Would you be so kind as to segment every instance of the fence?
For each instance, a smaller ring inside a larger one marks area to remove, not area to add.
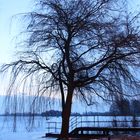
[[[88,127],[86,126],[91,127],[140,127],[140,117],[128,116],[72,116],[70,119],[70,126],[69,131],[71,131],[77,127]],[[47,128],[46,126],[47,132],[48,133],[60,133],[61,127],[61,119],[60,117],[56,119],[56,117],[50,117],[50,118],[47,122]]]

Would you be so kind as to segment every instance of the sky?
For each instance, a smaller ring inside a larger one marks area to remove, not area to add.
[[[12,61],[13,57],[15,57],[15,55],[16,37],[22,30],[22,18],[20,18],[21,16],[17,14],[29,12],[34,8],[33,5],[34,5],[33,0],[0,0],[0,65],[6,63],[10,63],[8,62]],[[5,92],[7,81],[0,77],[0,86],[1,90],[0,91],[0,95],[3,95],[4,90]],[[0,104],[2,103],[3,99],[3,98],[4,97],[0,96]]]
[[[22,22],[23,22],[21,17],[23,16],[17,14],[19,14],[28,12],[32,11],[33,7],[33,0],[0,0],[0,66],[3,64],[11,62],[15,56],[16,48],[15,50],[16,42],[16,38],[18,35],[22,30]],[[4,94],[8,84],[7,83],[8,81],[4,79],[3,78],[1,74],[0,75],[0,95],[2,95]]]
[[[33,10],[34,6],[33,0],[0,0],[0,65],[4,63],[8,63],[15,57],[14,53],[15,55],[16,38],[18,35],[22,30],[22,18],[18,18],[17,14],[29,12]],[[139,10],[140,0],[128,0],[133,10]],[[1,87],[0,94],[1,94],[7,81],[5,82],[3,82],[3,80],[0,76],[0,83]]]
[[[32,1],[30,0],[0,0],[0,64],[4,63],[8,63],[11,60],[14,53],[14,47],[16,43],[15,39],[16,37],[20,32],[20,24],[23,22],[18,19],[20,18],[16,18],[16,15],[20,13],[24,13],[30,11],[31,11],[31,7]]]
[[[32,11],[33,7],[33,0],[0,0],[0,64],[7,63],[11,61],[13,56],[14,56],[16,43],[16,39],[17,35],[21,32],[22,24],[22,20],[21,18],[19,19],[20,16],[16,16],[17,14],[24,13],[31,11]],[[130,5],[131,5],[132,9],[135,9],[140,10],[136,7],[140,7],[137,5],[140,5],[140,0],[128,0]]]

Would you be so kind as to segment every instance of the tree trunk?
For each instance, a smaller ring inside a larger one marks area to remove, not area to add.
[[[66,102],[66,103],[62,111],[62,121],[61,134],[61,138],[68,138],[69,132],[69,124],[71,112],[72,102],[73,90],[71,87],[68,91]]]

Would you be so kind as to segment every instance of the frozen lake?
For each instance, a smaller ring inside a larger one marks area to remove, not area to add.
[[[27,117],[17,117],[17,123],[14,123],[13,117],[9,117],[5,118],[1,116],[0,117],[0,140],[46,140],[46,138],[41,138],[45,135],[46,131],[46,118],[44,117],[35,117],[34,122],[32,129],[29,128],[28,125],[29,118]],[[15,129],[16,130],[12,129],[15,128],[12,126],[16,126]],[[51,139],[49,140],[53,140],[55,139]],[[16,131],[14,132],[12,131]]]
[[[61,127],[61,118],[59,117],[50,117],[47,121],[45,117],[35,117],[34,119],[34,123],[30,122],[32,123],[29,124],[33,124],[32,129],[30,129],[28,124],[29,122],[29,117],[17,117],[17,123],[14,123],[14,118],[12,117],[7,117],[7,118],[0,116],[0,140],[45,140],[49,138],[41,138],[46,135],[45,134],[45,133],[52,132],[60,133],[60,129],[55,129]],[[131,116],[127,117],[117,116],[119,117],[104,116],[86,117],[88,116],[84,117],[72,117],[71,120],[70,125],[72,125],[72,121],[76,121],[76,126],[95,126],[97,127],[108,126],[112,127],[112,122],[108,122],[115,119],[121,122],[118,122],[118,126],[126,126],[126,124],[121,124],[124,123],[120,121],[127,121],[127,126],[130,127],[132,126],[132,122],[128,122],[133,120],[133,117]],[[140,117],[137,117],[137,121],[139,121],[139,127],[140,125]],[[49,127],[54,129],[46,129]],[[60,122],[58,123],[57,123],[57,127],[55,122]],[[49,140],[56,140],[50,138]],[[75,127],[72,126],[70,129]],[[101,121],[99,124],[98,121]],[[15,129],[13,129],[14,127],[15,125]],[[30,120],[31,121],[32,121],[32,119]],[[88,125],[87,123],[88,121]],[[13,132],[14,131],[16,132]]]

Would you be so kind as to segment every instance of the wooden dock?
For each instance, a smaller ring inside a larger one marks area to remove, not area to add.
[[[78,127],[76,128],[72,131],[70,132],[69,137],[72,138],[88,138],[86,139],[95,138],[102,138],[106,137],[109,140],[110,140],[110,137],[114,135],[118,135],[122,134],[120,135],[127,134],[131,134],[139,132],[140,135],[140,127],[112,127],[114,128],[106,127]],[[46,137],[50,137],[59,138],[60,134],[56,134],[48,133],[47,132]]]
[[[109,140],[111,137],[111,140],[113,136],[122,136],[127,135],[132,136],[140,136],[140,124],[140,119],[136,118],[134,120],[133,116],[128,116],[132,118],[126,119],[126,116],[120,116],[125,118],[121,119],[117,119],[117,116],[113,117],[115,116],[111,117],[114,119],[104,120],[105,119],[101,120],[100,121],[99,116],[94,116],[91,118],[90,118],[91,116],[89,116],[89,119],[85,119],[84,118],[80,116],[75,116],[77,117],[72,117],[70,120],[70,126],[69,131],[70,129],[69,137],[73,139],[100,139],[105,138]],[[60,137],[61,123],[62,122],[58,122],[55,121],[51,122],[47,122],[47,130],[46,137],[60,138],[58,137]],[[88,118],[88,116],[86,116],[87,118]],[[139,138],[139,140],[140,140],[140,137]]]

